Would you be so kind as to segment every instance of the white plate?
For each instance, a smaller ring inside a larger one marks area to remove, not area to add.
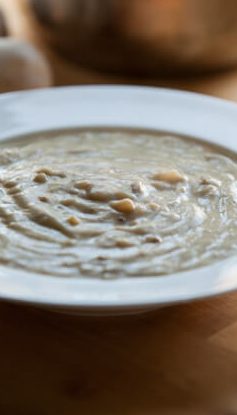
[[[134,127],[160,130],[192,136],[225,146],[237,152],[237,105],[220,100],[190,93],[154,88],[118,86],[87,86],[81,87],[61,88],[28,92],[8,94],[0,96],[0,140],[7,139],[28,133],[40,131],[78,127],[106,126],[119,127]],[[237,258],[231,258],[210,266],[162,277],[144,278],[127,278],[111,281],[44,277],[0,266],[0,298],[34,304],[56,310],[81,314],[116,314],[143,311],[176,303],[218,295],[237,289]]]

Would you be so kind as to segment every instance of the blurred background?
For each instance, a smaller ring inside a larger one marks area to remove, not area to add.
[[[237,100],[237,43],[237,0],[76,0],[0,0],[0,91],[31,88],[52,85],[58,85],[92,83],[125,83],[158,85],[197,91]],[[11,69],[6,78],[6,66]]]

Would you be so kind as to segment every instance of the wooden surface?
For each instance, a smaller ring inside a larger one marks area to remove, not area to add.
[[[182,415],[237,415],[237,294],[232,294],[217,299],[165,309],[150,314],[133,317],[89,319],[64,316],[15,305],[0,303],[0,415],[7,415]],[[98,82],[118,82],[122,80],[104,76],[75,67],[47,50],[40,40],[38,31],[22,0],[1,0],[9,19],[12,31],[15,35],[29,39],[42,48],[50,59],[55,73],[55,84],[68,84]],[[198,79],[165,81],[156,80],[150,83],[185,88],[237,100],[237,70],[231,72]]]

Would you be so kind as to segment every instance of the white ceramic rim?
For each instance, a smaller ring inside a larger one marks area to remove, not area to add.
[[[132,127],[166,131],[195,137],[225,146],[233,151],[237,151],[237,105],[226,101],[197,94],[159,88],[103,85],[104,86],[88,86],[57,88],[0,95],[0,141],[27,134],[58,129],[85,127]],[[41,276],[0,266],[0,298],[48,306],[83,309],[101,309],[145,308],[214,296],[237,289],[237,258],[233,257],[210,266],[162,277],[130,278],[108,281],[93,279],[72,279]]]

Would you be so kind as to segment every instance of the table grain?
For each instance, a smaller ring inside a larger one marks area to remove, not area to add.
[[[0,415],[182,415],[237,415],[237,294],[230,294],[216,299],[177,306],[142,315],[111,318],[81,318],[63,315],[20,305],[0,302]],[[191,79],[155,79],[151,81],[123,79],[90,71],[71,64],[48,49],[41,40],[39,28],[30,13],[25,0],[0,0],[8,19],[8,23],[14,36],[29,40],[44,51],[52,65],[56,85],[95,83],[134,83],[167,86],[201,92],[237,101],[237,70],[213,74]]]

